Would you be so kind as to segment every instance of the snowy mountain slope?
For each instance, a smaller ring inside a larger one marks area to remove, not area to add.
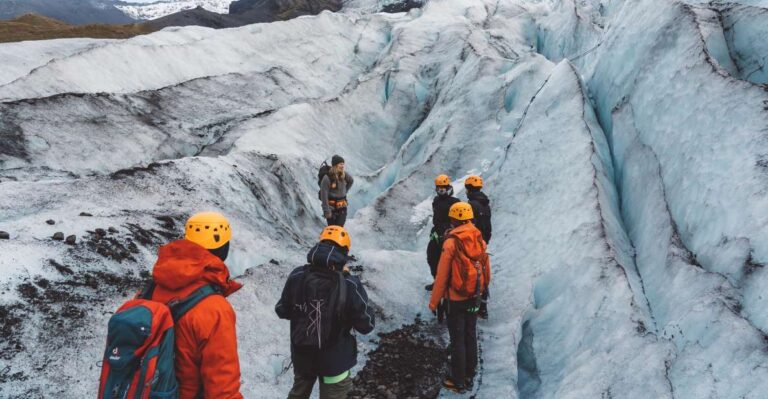
[[[0,84],[6,84],[55,59],[66,57],[95,46],[99,43],[91,39],[57,39],[59,40],[33,41],[21,43],[6,44],[0,48],[1,53],[0,55],[6,62],[0,72]],[[62,43],[68,43],[63,46]]]
[[[313,31],[312,39],[292,48],[274,48],[258,27],[242,28],[239,34],[254,38],[252,50],[234,45],[228,49],[218,47],[220,57],[232,61],[219,64],[211,69],[185,68],[216,43],[215,37],[233,33],[200,28],[187,30],[187,38],[169,34],[157,38],[139,39],[159,41],[158,47],[175,54],[166,58],[169,63],[160,62],[154,76],[159,85],[168,84],[163,89],[129,95],[106,94],[117,82],[111,77],[124,74],[128,86],[150,83],[150,78],[139,73],[138,64],[152,55],[143,51],[144,45],[126,42],[120,43],[128,53],[135,52],[136,66],[100,64],[100,68],[85,76],[78,72],[84,63],[96,62],[100,55],[122,51],[114,46],[95,48],[71,58],[58,59],[11,84],[32,90],[32,84],[22,85],[21,81],[52,73],[72,76],[83,83],[92,94],[57,94],[33,101],[7,102],[0,106],[5,124],[27,131],[37,145],[28,147],[21,156],[0,155],[8,176],[22,169],[41,168],[68,173],[106,173],[158,160],[196,155],[221,138],[222,132],[241,121],[260,117],[294,102],[334,97],[348,82],[343,79],[330,81],[317,78],[318,74],[331,72],[340,78],[345,75],[352,79],[369,65],[385,42],[385,33],[381,22],[355,26],[345,17],[327,15],[327,35],[322,34],[320,25],[301,20],[287,22],[284,29],[297,31],[304,29]],[[351,63],[336,64],[333,57],[321,58],[325,51],[319,44],[329,37],[343,37],[338,58],[355,60]],[[208,44],[196,50],[183,50],[183,45],[170,46],[165,44],[182,41],[186,38]],[[66,142],[75,143],[83,149],[81,162],[72,163]],[[325,66],[306,67],[297,61],[314,52]],[[69,114],[74,123],[61,127],[59,113],[51,108]],[[140,144],[126,147],[119,138],[129,135]],[[219,90],[218,101],[209,102],[210,90]],[[115,160],[112,151],[99,151],[105,148],[121,152],[122,158]],[[94,78],[98,73],[105,77],[101,82]],[[256,57],[262,51],[270,55]],[[238,95],[226,94],[237,89]]]
[[[0,242],[2,279],[0,314],[15,333],[3,331],[0,397],[92,397],[107,318],[151,266],[157,246],[179,235],[184,218],[195,210],[217,208],[231,216],[236,233],[230,265],[247,286],[231,298],[237,311],[245,397],[283,397],[291,382],[286,326],[271,311],[286,273],[300,262],[321,227],[314,168],[332,153],[342,153],[358,180],[351,195],[353,250],[362,262],[362,277],[383,321],[378,331],[395,329],[426,310],[428,273],[424,260],[433,177],[443,171],[452,175],[462,198],[462,177],[481,172],[494,205],[492,319],[481,323],[483,370],[474,394],[481,398],[683,397],[760,398],[766,391],[766,356],[762,297],[766,243],[764,147],[767,91],[738,71],[767,55],[736,36],[760,37],[764,20],[759,7],[712,7],[663,1],[553,2],[435,0],[407,14],[371,15],[354,11],[221,31],[198,28],[172,29],[120,42],[63,42],[68,49],[24,48],[39,68],[11,63],[0,106],[0,229],[12,234]],[[738,29],[721,29],[712,17],[739,9]],[[48,239],[56,230],[78,235],[78,245],[70,246]],[[375,339],[360,337],[362,353],[376,346]],[[739,42],[741,60],[723,58]]]
[[[139,20],[152,20],[181,11],[196,8],[198,6],[210,11],[222,14],[227,14],[232,0],[163,0],[152,2],[126,2],[120,5],[116,5],[116,7],[132,18]]]

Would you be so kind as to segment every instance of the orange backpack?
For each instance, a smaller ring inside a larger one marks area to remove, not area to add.
[[[458,236],[449,233],[446,237],[446,241],[453,238],[457,249],[457,257],[451,263],[450,274],[449,279],[451,288],[460,295],[469,298],[479,298],[487,288],[489,277],[489,260],[486,251],[474,258],[467,254],[462,241]]]

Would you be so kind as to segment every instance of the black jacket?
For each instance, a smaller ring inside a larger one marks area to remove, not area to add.
[[[481,232],[483,239],[489,244],[492,235],[491,212],[490,201],[486,195],[482,191],[476,190],[467,191],[468,202],[472,207],[474,215],[474,224]]]
[[[352,327],[361,334],[367,334],[372,331],[375,325],[375,318],[372,310],[368,305],[368,297],[363,285],[357,277],[344,272],[345,281],[347,285],[347,299],[341,329],[343,334],[333,346],[316,350],[301,350],[291,347],[291,355],[295,370],[299,375],[314,376],[335,376],[349,370],[357,364],[357,345],[355,337],[351,332]],[[334,244],[320,243],[312,249],[308,255],[308,260],[311,266],[307,269],[303,266],[293,270],[287,280],[280,299],[275,308],[277,314],[280,318],[291,320],[291,329],[294,329],[293,317],[299,295],[298,291],[301,287],[299,277],[308,270],[309,273],[334,273],[327,265],[332,265],[339,268],[346,264],[346,256]]]
[[[450,193],[443,196],[437,195],[433,200],[432,206],[433,210],[433,227],[432,232],[436,232],[441,239],[444,235],[446,230],[451,229],[451,224],[449,214],[450,207],[454,204],[461,201],[459,199],[452,196],[452,189]]]

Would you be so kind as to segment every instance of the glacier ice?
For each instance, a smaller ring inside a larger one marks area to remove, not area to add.
[[[344,11],[219,31],[199,27],[173,28],[126,40],[73,39],[0,45],[0,228],[11,233],[11,240],[0,241],[0,305],[23,304],[29,317],[16,336],[23,349],[0,358],[0,397],[84,397],[94,395],[106,319],[129,292],[107,297],[85,286],[73,307],[89,309],[68,334],[54,334],[45,326],[67,320],[51,319],[18,288],[41,281],[67,281],[61,270],[134,276],[150,268],[157,246],[177,234],[162,226],[166,216],[178,224],[191,212],[212,207],[230,215],[236,233],[229,266],[247,285],[231,299],[237,312],[245,397],[282,397],[291,386],[287,328],[271,311],[286,273],[300,262],[322,225],[314,173],[322,159],[341,152],[358,182],[351,194],[353,251],[364,266],[362,276],[384,321],[379,329],[392,330],[426,312],[428,272],[424,260],[433,176],[449,172],[459,196],[467,174],[482,174],[494,207],[494,239],[490,246],[495,275],[489,321],[481,323],[484,377],[474,393],[478,398],[760,398],[766,393],[768,315],[762,294],[768,286],[768,178],[766,61],[768,16],[765,1],[713,2],[652,0],[486,1],[433,0],[407,13],[375,14],[378,3],[361,0],[349,3]],[[89,248],[90,231],[116,226],[112,240],[138,243],[131,260],[111,259]],[[71,248],[48,239],[56,230],[78,235],[82,243]],[[376,339],[360,337],[361,354],[375,347]]]

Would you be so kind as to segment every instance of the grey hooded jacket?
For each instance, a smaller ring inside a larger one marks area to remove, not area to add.
[[[329,206],[328,199],[335,200],[345,199],[354,182],[352,175],[348,173],[345,173],[345,180],[336,182],[335,187],[332,187],[332,181],[328,175],[324,176],[321,182],[320,189],[320,200],[321,198],[323,212],[327,213],[332,211],[332,208]]]

